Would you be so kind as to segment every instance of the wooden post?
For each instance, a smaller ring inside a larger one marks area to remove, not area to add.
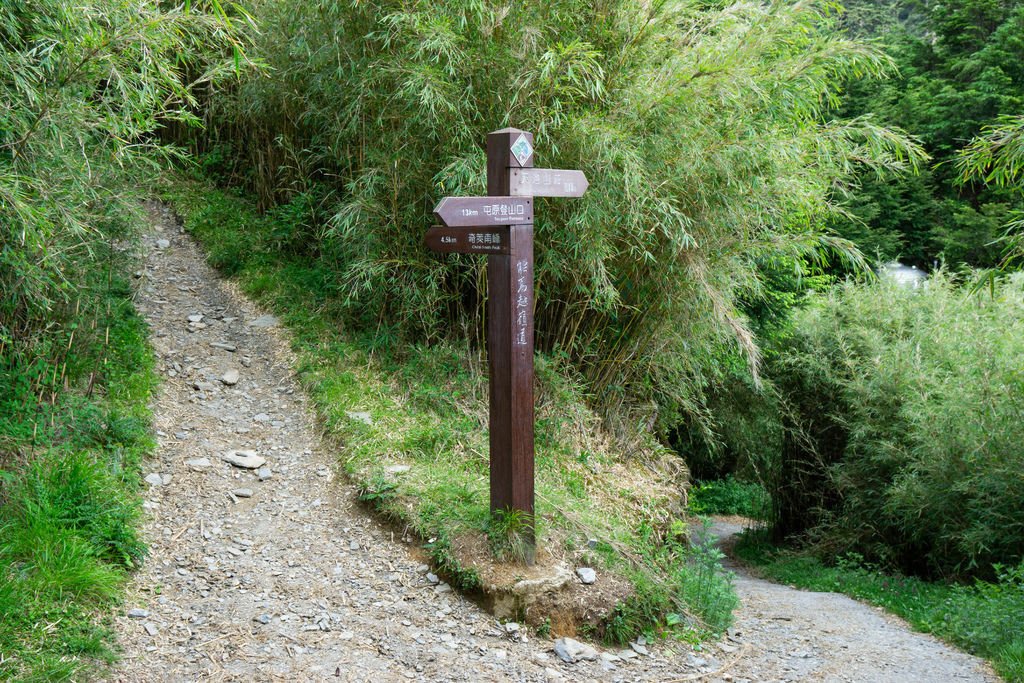
[[[508,255],[488,255],[487,271],[488,287],[488,348],[490,379],[490,507],[492,512],[514,510],[526,513],[529,528],[523,532],[528,550],[526,560],[529,565],[535,561],[534,497],[534,400],[533,396],[534,310],[534,292],[533,223],[510,225],[509,250]],[[506,197],[511,194],[512,172],[516,169],[533,167],[533,135],[512,127],[489,133],[487,140],[487,169],[488,195]],[[526,139],[527,146],[522,145],[520,138]]]
[[[533,197],[581,197],[589,185],[584,172],[577,170],[534,168],[532,134],[512,127],[490,133],[487,139],[488,197],[444,197],[434,208],[434,213],[443,225],[428,229],[424,242],[433,251],[444,253],[487,254],[488,310],[488,349],[490,376],[490,508],[493,513],[511,511],[526,515],[524,528],[515,530],[526,548],[525,560],[529,565],[535,562],[536,536],[534,513],[534,400],[533,396],[534,308]]]

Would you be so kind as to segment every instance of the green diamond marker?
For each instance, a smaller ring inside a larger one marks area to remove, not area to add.
[[[524,165],[533,153],[533,149],[529,142],[524,135],[521,134],[512,145],[510,149],[511,151],[519,162],[521,166]]]

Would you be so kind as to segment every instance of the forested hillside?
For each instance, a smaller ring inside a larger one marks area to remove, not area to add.
[[[940,262],[951,268],[996,266],[1002,259],[1005,242],[1000,240],[1015,211],[1022,209],[1020,195],[1004,185],[987,184],[975,177],[964,178],[957,163],[958,154],[979,134],[1024,111],[1024,5],[1017,2],[850,2],[843,24],[848,34],[882,43],[898,67],[898,75],[879,85],[852,82],[842,108],[845,115],[871,114],[879,124],[900,126],[918,137],[932,160],[919,174],[883,179],[864,177],[862,187],[850,204],[852,218],[836,222],[838,232],[856,243],[870,257],[900,260],[930,270]]]

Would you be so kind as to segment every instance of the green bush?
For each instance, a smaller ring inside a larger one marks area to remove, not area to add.
[[[209,84],[234,67],[225,50],[236,44],[220,2],[160,3],[147,0],[2,0],[0,8],[0,456],[0,680],[82,680],[95,660],[112,660],[111,633],[100,623],[121,592],[127,569],[136,566],[145,552],[136,532],[138,460],[150,445],[146,404],[153,377],[144,324],[131,310],[131,290],[123,274],[130,264],[124,255],[135,251],[144,181],[169,158],[181,158],[180,150],[158,143],[156,130],[178,124],[194,124],[192,88]]]
[[[740,481],[730,476],[724,479],[698,483],[691,487],[688,493],[690,508],[694,513],[704,515],[712,514],[739,515],[754,519],[768,518],[770,508],[770,499],[764,487],[757,483]]]
[[[80,334],[61,340],[63,374],[50,371],[38,374],[24,346],[0,359],[0,615],[1,678],[5,680],[79,680],[96,661],[113,661],[112,635],[99,617],[116,604],[129,570],[138,566],[146,551],[137,531],[139,516],[139,461],[152,444],[146,404],[154,381],[153,360],[146,345],[146,326],[131,308],[130,293],[117,273],[128,266],[124,259],[107,254],[112,273],[86,269],[89,318],[80,315],[70,326]],[[39,404],[39,391],[47,400]]]
[[[791,335],[783,341],[770,371],[780,398],[786,437],[771,486],[776,508],[776,531],[782,535],[803,533],[833,553],[856,551],[872,562],[925,576],[993,576],[995,564],[1017,564],[1024,556],[1024,463],[1022,407],[1024,403],[1024,275],[1005,277],[984,293],[961,288],[940,272],[922,289],[910,290],[885,281],[865,286],[849,283],[822,297],[797,315]]]

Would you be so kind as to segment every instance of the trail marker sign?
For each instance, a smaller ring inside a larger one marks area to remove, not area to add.
[[[531,198],[513,197],[445,197],[434,208],[435,216],[448,227],[477,227],[493,225],[507,225],[529,223],[533,223],[533,202]]]
[[[428,230],[424,241],[430,250],[447,253],[510,254],[510,230],[508,226],[491,227],[463,228],[452,228],[441,226],[434,226]]]
[[[514,169],[511,174],[510,193],[515,196],[572,197],[581,197],[586,190],[589,184],[583,172],[578,170],[538,169]]]
[[[491,511],[519,510],[529,519],[527,563],[534,563],[535,540],[534,513],[534,265],[533,242],[533,196],[580,197],[589,185],[581,170],[533,169],[533,134],[513,128],[507,128],[487,134],[487,197],[445,197],[433,211],[445,226],[429,228],[424,243],[435,252],[487,254],[489,391],[490,503]]]

